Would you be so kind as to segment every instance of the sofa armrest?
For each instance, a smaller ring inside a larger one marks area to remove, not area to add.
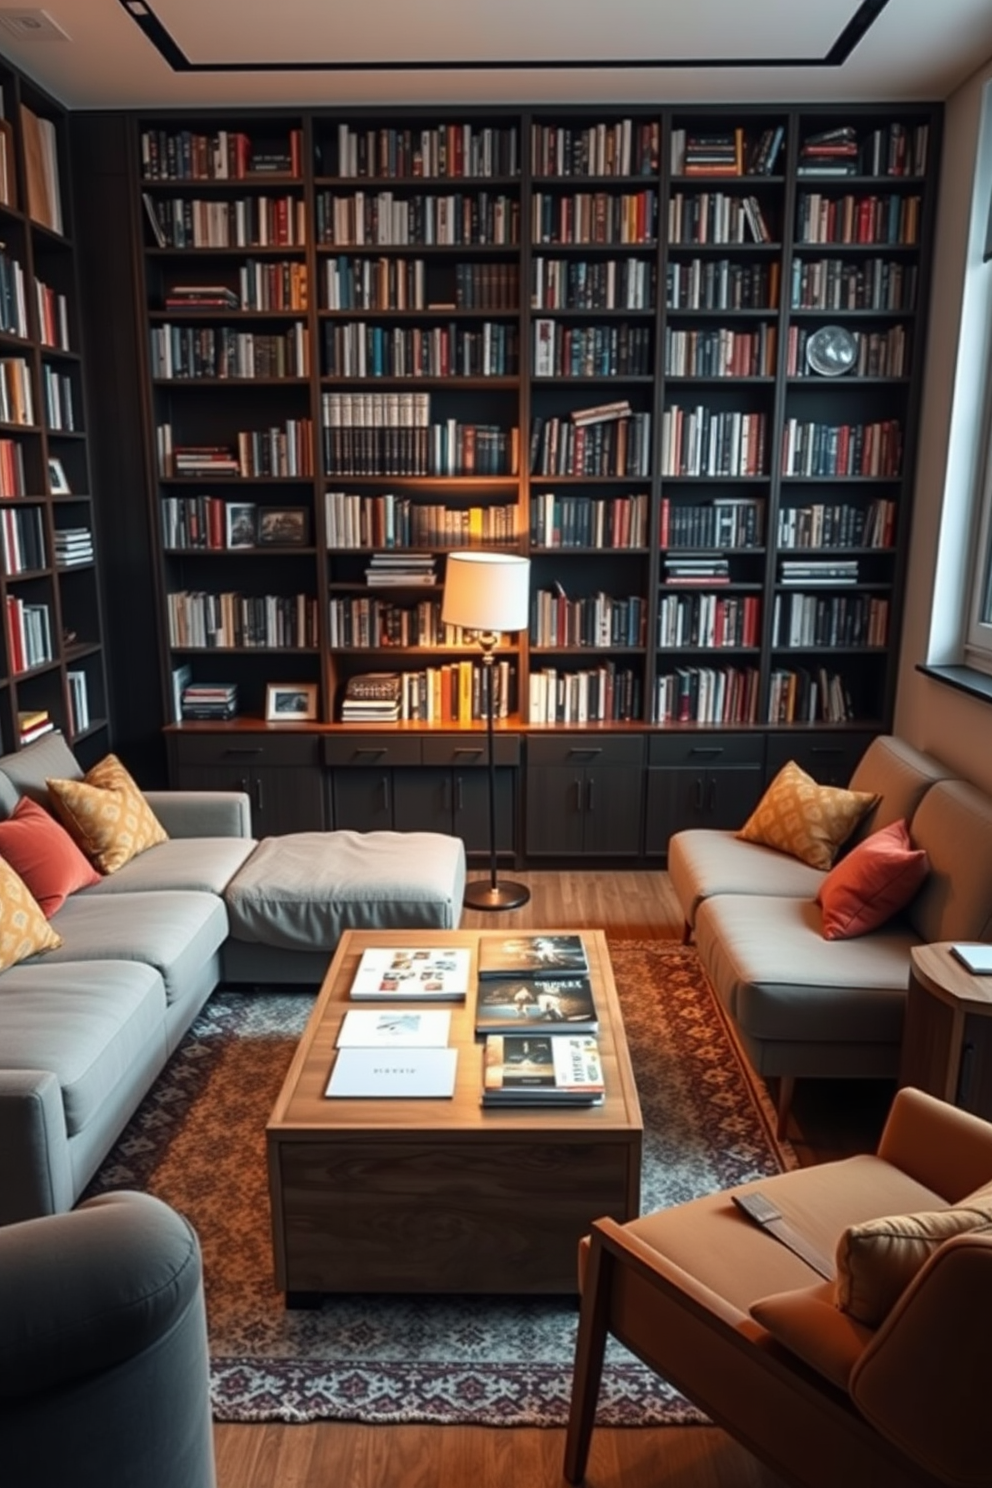
[[[48,1071],[0,1069],[0,1226],[67,1210],[73,1202],[72,1179],[60,1082]]]
[[[951,1202],[956,1203],[977,1188],[992,1181],[992,1124],[912,1087],[905,1087],[897,1092],[879,1143],[878,1156]]]
[[[175,838],[211,837],[248,837],[252,835],[249,797],[246,793],[238,791],[148,791],[144,793],[150,807],[169,835]]]

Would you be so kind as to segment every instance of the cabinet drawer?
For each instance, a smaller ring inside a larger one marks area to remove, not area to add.
[[[757,734],[726,734],[706,733],[684,734],[659,733],[649,736],[648,759],[650,766],[697,766],[701,768],[714,768],[739,765],[763,765],[765,750],[764,736]]]
[[[422,742],[422,760],[425,765],[438,765],[462,768],[473,766],[484,766],[488,764],[487,742],[485,733],[455,735],[425,736]],[[520,762],[520,735],[506,735],[495,733],[494,738],[494,759],[497,766],[514,766]]]
[[[277,735],[270,733],[248,733],[240,731],[226,734],[174,734],[175,759],[179,765],[242,765],[246,767],[263,766],[303,766],[319,764],[318,736],[314,734]]]
[[[339,767],[346,766],[359,767],[416,766],[422,763],[421,738],[414,736],[395,737],[373,734],[340,734],[325,736],[323,742],[323,758],[326,765]]]
[[[765,772],[769,781],[788,761],[793,761],[821,784],[846,786],[854,769],[874,735],[867,732],[854,733],[808,732],[785,732],[768,735]]]
[[[639,768],[643,764],[644,744],[642,735],[597,735],[580,734],[532,737],[528,739],[527,752],[529,765],[563,765],[572,767],[601,766],[626,766]]]

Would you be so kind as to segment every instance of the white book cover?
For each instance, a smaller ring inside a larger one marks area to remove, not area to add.
[[[450,1028],[450,1011],[438,1009],[353,1009],[346,1012],[337,1040],[337,1048],[395,1049],[419,1047],[426,1048],[443,1048],[447,1046]]]
[[[457,1066],[457,1048],[386,1049],[346,1048],[338,1052],[325,1093],[328,1097],[389,1099],[434,1098],[451,1098],[454,1092]]]
[[[408,999],[422,1001],[462,999],[467,995],[472,955],[467,948],[369,948],[363,954],[351,988],[351,997],[357,999],[404,1000]]]
[[[951,951],[955,956],[972,974],[983,975],[992,974],[992,945],[983,943],[967,944],[952,944]]]

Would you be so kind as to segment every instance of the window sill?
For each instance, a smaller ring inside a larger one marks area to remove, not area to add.
[[[962,664],[954,665],[933,665],[920,663],[916,665],[916,670],[927,677],[966,693],[982,701],[992,704],[992,676]]]

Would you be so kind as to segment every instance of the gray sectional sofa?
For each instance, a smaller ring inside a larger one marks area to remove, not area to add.
[[[702,962],[756,1072],[779,1077],[779,1126],[783,1126],[797,1077],[889,1077],[898,1074],[911,946],[939,940],[992,940],[992,799],[952,774],[945,766],[891,735],[874,739],[851,776],[850,789],[876,793],[878,803],[861,824],[854,841],[897,820],[907,819],[913,844],[927,850],[931,868],[923,887],[902,913],[863,937],[825,941],[816,893],[825,874],[782,853],[738,838],[734,832],[687,830],[670,839],[668,867],[686,921],[686,939],[694,932]]]

